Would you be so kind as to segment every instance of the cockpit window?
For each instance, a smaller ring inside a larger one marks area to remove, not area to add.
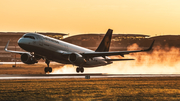
[[[28,35],[24,36],[24,38],[36,39],[34,38],[36,37],[30,36],[26,36]]]

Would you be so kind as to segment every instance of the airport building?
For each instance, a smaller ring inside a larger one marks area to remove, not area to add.
[[[68,38],[64,38],[62,37],[68,34],[58,33],[51,33],[37,32],[37,33],[45,35],[61,40],[74,44],[87,48],[94,50],[97,48],[101,41],[104,36],[104,34],[81,34],[73,36],[67,37]],[[19,38],[23,36],[26,32],[0,32],[0,62],[3,61],[12,61],[10,62],[17,61],[22,61],[20,60],[20,56],[19,54],[9,53],[4,51],[4,48],[8,41],[9,39],[10,41],[10,43],[8,47],[9,50],[24,51],[18,46],[17,42]],[[136,43],[142,40],[149,38],[149,36],[148,35],[132,34],[113,34],[110,49],[110,51],[115,51],[126,50],[128,45],[131,45],[132,43]]]

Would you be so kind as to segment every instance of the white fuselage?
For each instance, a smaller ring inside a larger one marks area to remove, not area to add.
[[[28,33],[18,40],[18,42],[19,46],[23,49],[29,52],[33,52],[38,55],[44,58],[48,59],[52,61],[54,61],[65,64],[72,64],[68,59],[67,55],[64,54],[78,53],[79,54],[81,53],[92,52],[90,53],[95,52],[95,51],[85,48],[69,43],[59,40],[46,36],[40,34],[32,33]],[[103,57],[93,57],[95,58],[88,59],[83,65],[83,67],[93,67],[106,65],[111,63],[113,62],[109,62],[105,61]],[[106,58],[108,58],[107,56]]]

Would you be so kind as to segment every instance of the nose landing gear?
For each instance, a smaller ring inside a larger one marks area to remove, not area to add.
[[[51,73],[52,72],[52,68],[50,66],[49,68],[50,61],[46,59],[45,63],[46,63],[48,67],[45,67],[44,69],[45,73],[49,73],[47,72]]]

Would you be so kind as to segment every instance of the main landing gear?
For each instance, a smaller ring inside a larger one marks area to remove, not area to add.
[[[76,70],[77,73],[81,72],[82,74],[84,72],[84,68],[82,67],[77,67]]]
[[[50,74],[52,72],[52,68],[50,66],[49,68],[50,61],[46,59],[45,63],[46,63],[48,67],[45,67],[44,69],[45,73],[49,72]]]

